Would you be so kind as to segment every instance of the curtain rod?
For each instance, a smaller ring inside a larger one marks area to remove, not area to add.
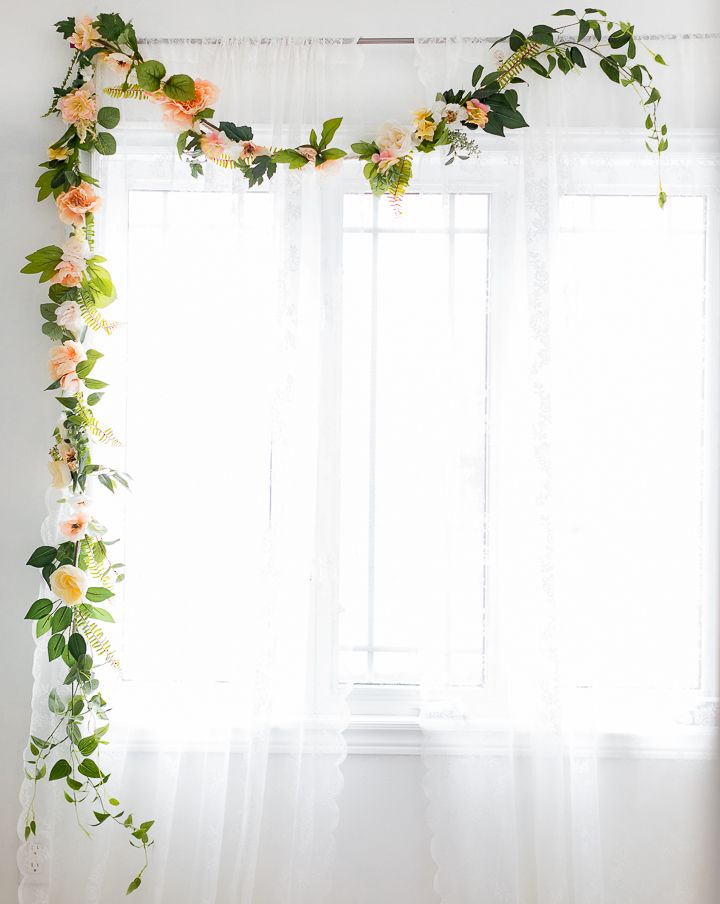
[[[493,42],[499,39],[494,36],[475,36],[454,38],[442,37],[417,38],[411,37],[372,37],[346,38],[319,38],[319,40],[335,41],[346,44],[369,45],[413,45],[424,41],[445,42],[457,39],[475,41],[479,43]],[[185,38],[156,37],[138,39],[141,44],[208,44],[221,43],[228,38]],[[636,35],[637,40],[675,40],[698,39],[715,39],[720,38],[720,33],[689,33],[685,34],[646,34]],[[262,43],[268,43],[288,36],[262,37],[255,39]],[[310,40],[306,37],[298,36],[295,40]],[[241,38],[246,36],[228,36]]]

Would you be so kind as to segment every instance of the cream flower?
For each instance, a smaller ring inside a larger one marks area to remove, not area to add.
[[[62,260],[72,263],[80,269],[84,269],[86,261],[90,254],[89,244],[86,238],[84,228],[78,227],[73,234],[62,247]]]
[[[70,518],[60,523],[60,530],[63,535],[69,539],[76,540],[84,537],[86,532],[89,521],[89,516],[86,512],[78,511]]]
[[[433,116],[437,119],[444,119],[450,129],[456,129],[461,128],[462,124],[468,117],[468,113],[465,107],[454,103],[446,104],[441,101],[433,106]]]
[[[93,83],[88,83],[59,99],[57,105],[64,121],[74,126],[80,140],[84,140],[90,127],[97,119],[97,108]]]
[[[50,146],[47,153],[48,159],[52,161],[57,160],[62,161],[67,160],[70,154],[69,150],[65,147],[55,148]]]
[[[62,459],[68,467],[71,472],[77,471],[77,457],[75,449],[69,442],[63,441],[58,445],[58,451]]]
[[[89,184],[84,182],[57,196],[56,203],[60,220],[66,224],[82,225],[87,214],[96,211],[100,208],[102,201]]]
[[[75,29],[70,38],[70,45],[80,51],[85,51],[91,48],[95,42],[101,38],[100,34],[94,26],[93,21],[91,16],[87,15],[75,20]]]
[[[68,299],[60,304],[56,310],[56,320],[59,325],[67,330],[77,336],[83,328],[83,321],[80,308],[75,301]]]
[[[466,105],[467,117],[467,121],[480,127],[484,128],[488,121],[489,106],[476,99],[469,99]]]
[[[48,467],[52,480],[52,488],[61,489],[67,487],[71,481],[71,473],[68,464],[63,460],[58,461],[52,460],[48,462]]]
[[[239,157],[244,160],[253,159],[260,156],[270,156],[270,152],[268,148],[264,146],[255,144],[251,141],[244,141],[240,146]]]
[[[104,56],[104,61],[115,71],[121,74],[128,72],[132,65],[132,61],[130,57],[125,54],[117,52],[113,52]]]
[[[69,564],[61,566],[51,574],[49,583],[53,593],[69,606],[74,606],[81,602],[88,588],[89,580],[85,572],[75,566]]]
[[[376,138],[376,143],[381,153],[384,151],[392,151],[396,157],[404,157],[411,153],[414,147],[413,130],[410,128],[402,126],[396,123],[388,122],[381,129]]]

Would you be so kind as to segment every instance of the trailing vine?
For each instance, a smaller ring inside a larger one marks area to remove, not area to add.
[[[636,61],[638,43],[633,24],[611,20],[603,10],[588,8],[581,14],[566,8],[555,13],[565,24],[535,26],[526,34],[516,29],[496,43],[508,51],[495,69],[486,73],[480,64],[472,72],[470,87],[439,92],[433,104],[415,113],[410,124],[386,123],[373,139],[356,141],[349,152],[332,144],[343,118],[329,119],[303,143],[291,148],[269,148],[256,143],[252,126],[214,119],[218,89],[212,83],[183,74],[168,74],[163,63],[142,56],[133,24],[114,12],[62,20],[55,27],[72,48],[71,62],[46,114],[62,118],[66,129],[50,147],[37,182],[38,201],[51,198],[70,235],[62,245],[47,245],[29,254],[23,271],[48,284],[48,300],[41,304],[42,332],[54,343],[49,352],[50,391],[55,392],[61,414],[53,435],[49,465],[59,507],[56,545],[39,546],[26,563],[39,571],[46,590],[24,616],[35,623],[35,635],[44,644],[56,683],[46,701],[55,725],[46,737],[30,736],[25,773],[34,790],[25,815],[24,840],[37,833],[36,792],[40,781],[61,782],[65,799],[74,809],[80,827],[87,833],[88,814],[95,816],[92,828],[111,821],[128,831],[131,843],[142,851],[143,863],[127,888],[128,894],[140,886],[147,866],[153,820],[136,821],[107,790],[110,777],[101,764],[100,751],[107,742],[108,708],[101,690],[98,665],[121,666],[101,625],[115,622],[109,608],[123,574],[123,564],[111,560],[105,528],[93,517],[88,485],[94,480],[110,492],[128,486],[128,475],[93,461],[93,443],[120,444],[112,429],[101,424],[93,413],[108,384],[92,374],[104,355],[91,346],[93,333],[112,333],[119,325],[101,313],[117,297],[112,278],[94,247],[94,217],[101,207],[97,181],[81,165],[91,152],[112,156],[117,148],[112,132],[121,119],[118,107],[99,104],[94,78],[98,63],[111,67],[123,80],[105,91],[106,97],[149,101],[159,106],[165,121],[177,134],[177,152],[197,178],[207,163],[239,171],[251,187],[275,176],[279,165],[294,169],[330,167],[344,160],[362,160],[364,176],[374,194],[386,194],[397,210],[412,180],[413,155],[445,149],[447,164],[480,153],[479,133],[501,137],[508,131],[526,127],[516,88],[529,73],[545,78],[584,69],[594,59],[611,82],[634,89],[642,106],[648,150],[660,157],[668,147],[667,128],[658,118],[660,96],[648,67]],[[665,64],[663,58],[644,47],[657,64]],[[660,183],[659,203],[667,199]]]

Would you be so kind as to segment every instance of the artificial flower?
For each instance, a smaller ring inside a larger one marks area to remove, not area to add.
[[[416,122],[415,134],[418,140],[432,140],[434,136],[436,125],[431,118],[423,118]]]
[[[71,472],[77,471],[77,456],[76,451],[72,445],[68,442],[63,440],[58,446],[58,453]]]
[[[83,227],[78,227],[73,234],[65,243],[62,247],[62,260],[69,262],[81,269],[84,269],[87,259],[91,255],[89,244]]]
[[[372,155],[371,159],[373,163],[377,164],[379,172],[383,173],[400,161],[400,159],[394,150],[386,149]]]
[[[70,501],[75,508],[79,508],[85,510],[89,508],[91,502],[90,497],[84,494],[80,494],[73,497]]]
[[[226,143],[222,135],[218,132],[212,131],[213,132],[203,134],[200,140],[200,148],[204,155],[210,160],[218,160],[227,156],[227,150]]]
[[[406,156],[411,153],[414,147],[413,130],[395,123],[388,122],[381,129],[376,138],[376,143],[380,152],[387,151],[393,151],[396,158]]]
[[[72,540],[76,540],[81,538],[85,535],[89,521],[89,515],[85,512],[78,511],[70,518],[65,520],[60,523],[60,531],[66,537]]]
[[[124,75],[129,71],[132,65],[132,61],[130,57],[125,54],[118,52],[114,52],[103,56],[103,62],[105,62],[115,71]]]
[[[70,36],[70,45],[77,50],[81,51],[85,51],[89,49],[102,37],[93,24],[93,20],[91,16],[87,15],[76,20],[74,33]]]
[[[467,117],[467,122],[472,123],[483,129],[487,123],[488,119],[489,106],[476,99],[469,99],[466,105]]]
[[[88,588],[89,581],[86,573],[76,566],[68,564],[61,566],[52,573],[49,581],[52,592],[66,604],[70,606],[74,606],[81,602]]]
[[[67,160],[70,155],[69,149],[65,147],[61,147],[57,148],[50,146],[47,153],[48,159],[52,161],[57,160],[62,161]]]
[[[172,128],[182,131],[193,128],[195,116],[201,111],[211,105],[218,98],[218,88],[212,83],[205,80],[198,79],[194,81],[195,91],[193,99],[189,101],[182,101],[172,100],[159,91],[149,96],[163,107],[163,121]]]
[[[456,129],[461,127],[463,122],[468,118],[468,113],[465,107],[455,103],[446,104],[441,101],[433,106],[433,116],[437,119],[444,119],[450,129]]]
[[[88,213],[93,213],[100,208],[102,201],[89,184],[84,182],[57,196],[56,203],[60,219],[64,223],[76,225],[82,225],[85,217]]]
[[[83,270],[73,262],[61,260],[56,266],[55,271],[49,281],[52,284],[59,284],[66,287],[76,287],[80,285],[82,277]]]
[[[71,374],[75,374],[76,368],[79,363],[87,357],[81,345],[77,341],[71,340],[67,340],[61,344],[51,348],[49,356],[49,370],[50,376],[53,381],[59,381],[64,377]]]
[[[81,383],[80,379],[75,371],[62,375],[58,380],[61,390],[68,395],[75,395],[81,388]]]
[[[270,152],[268,148],[264,146],[255,144],[251,141],[243,141],[240,146],[239,157],[244,160],[253,159],[260,156],[270,156]]]
[[[48,467],[52,480],[52,487],[56,489],[61,489],[67,487],[71,481],[71,473],[68,464],[62,460],[52,460],[48,462]]]
[[[310,146],[300,146],[295,149],[297,152],[307,159],[309,163],[314,163],[317,157],[317,151]]]
[[[77,336],[80,332],[83,326],[83,321],[79,305],[73,300],[68,299],[60,304],[56,310],[56,322],[62,327]]]
[[[60,98],[57,105],[64,121],[73,125],[81,141],[85,139],[88,131],[97,118],[97,108],[94,87],[90,82]]]

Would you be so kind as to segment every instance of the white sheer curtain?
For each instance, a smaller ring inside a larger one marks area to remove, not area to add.
[[[423,745],[438,896],[443,903],[592,904],[639,900],[651,855],[637,829],[624,852],[612,834],[602,790],[609,769],[601,763],[614,741],[630,757],[633,744],[654,733],[682,749],[687,727],[717,694],[714,656],[702,657],[699,626],[716,617],[715,413],[717,276],[702,265],[704,244],[664,235],[663,217],[682,217],[700,195],[716,210],[718,186],[717,80],[710,69],[719,40],[699,37],[650,41],[670,62],[669,77],[658,76],[673,137],[664,175],[671,206],[661,214],[652,198],[658,179],[649,154],[643,156],[636,104],[593,72],[539,86],[520,96],[530,130],[512,139],[505,163],[509,188],[494,223],[509,221],[490,285],[487,476],[484,678],[474,688],[460,687],[453,673],[452,647],[465,645],[451,575],[457,559],[453,504],[448,505],[427,574],[431,588],[425,611]],[[419,68],[427,85],[460,81],[479,49],[470,42],[420,43]],[[455,448],[446,448],[446,500],[468,493]],[[666,904],[678,899],[673,883],[674,850],[654,870],[670,878],[654,898]],[[704,904],[708,888],[698,876],[687,877],[680,898]],[[712,96],[708,105],[693,102],[706,86]],[[708,780],[708,800],[718,791]],[[443,428],[453,419],[445,408]]]

